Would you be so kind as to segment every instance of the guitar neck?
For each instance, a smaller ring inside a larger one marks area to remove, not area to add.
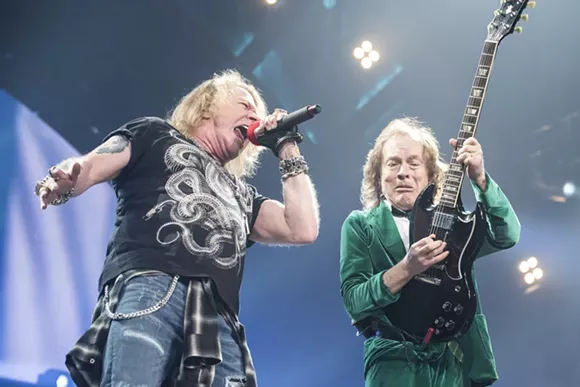
[[[460,194],[461,188],[465,173],[465,167],[457,162],[458,151],[461,149],[466,139],[475,136],[483,103],[491,72],[498,46],[497,42],[486,41],[484,45],[466,107],[457,139],[457,146],[452,155],[448,171],[446,173],[441,197],[440,204],[447,207],[456,208]]]

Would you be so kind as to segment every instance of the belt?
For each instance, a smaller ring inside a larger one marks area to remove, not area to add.
[[[380,328],[375,332],[375,336],[378,337],[385,339],[399,341],[405,341],[405,338],[403,334],[398,334],[392,331],[391,329]]]
[[[375,337],[379,337],[385,339],[404,342],[407,341],[417,344],[422,343],[414,337],[404,333],[402,330],[377,319],[366,319],[353,325],[355,325],[358,329],[359,333],[356,335],[362,335],[366,338]]]
[[[420,344],[420,341],[415,338],[408,335],[403,332],[396,332],[392,329],[388,327],[382,326],[375,332],[375,337],[379,337],[385,339],[404,342],[404,341],[408,341],[416,344]]]

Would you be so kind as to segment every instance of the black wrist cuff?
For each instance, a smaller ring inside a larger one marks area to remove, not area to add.
[[[300,132],[299,133],[296,126],[292,130],[286,131],[281,131],[273,130],[267,131],[262,135],[257,137],[257,141],[262,145],[272,150],[276,157],[279,157],[279,153],[281,149],[283,144],[288,141],[294,141],[298,144],[302,142],[304,137]]]

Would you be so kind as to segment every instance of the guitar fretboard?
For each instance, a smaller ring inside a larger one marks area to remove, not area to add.
[[[497,42],[486,41],[484,46],[468,100],[457,139],[457,146],[452,155],[448,171],[446,173],[440,203],[442,205],[452,208],[456,208],[465,172],[465,168],[456,161],[458,155],[458,151],[462,148],[465,140],[475,135],[488,83],[493,62],[494,62],[498,44]]]

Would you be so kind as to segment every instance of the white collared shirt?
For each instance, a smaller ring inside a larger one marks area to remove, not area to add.
[[[410,238],[409,231],[410,225],[410,221],[408,218],[398,217],[393,216],[396,225],[406,250],[407,251],[409,250]],[[388,200],[384,199],[386,205],[391,211],[392,205]]]

